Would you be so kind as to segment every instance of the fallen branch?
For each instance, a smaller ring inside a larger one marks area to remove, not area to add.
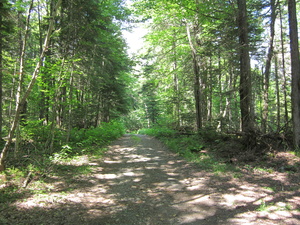
[[[22,187],[25,188],[26,188],[31,179],[31,176],[32,172],[30,171],[27,176],[23,183]]]

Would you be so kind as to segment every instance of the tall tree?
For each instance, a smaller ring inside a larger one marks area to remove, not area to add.
[[[283,17],[282,12],[283,10],[281,4],[279,4],[279,8],[280,24],[280,41],[281,49],[280,47],[282,62],[282,67],[283,85],[284,104],[284,114],[285,124],[288,124],[289,118],[288,108],[287,93],[287,81],[286,72],[285,53],[285,45],[284,36],[285,34],[283,28]]]
[[[296,148],[300,148],[300,63],[299,52],[298,27],[296,9],[296,0],[288,0],[289,27],[290,37],[291,60],[292,85],[292,108],[293,130],[293,141]]]
[[[8,13],[9,5],[7,0],[0,0],[0,140],[2,137],[3,115],[3,86],[4,66],[4,54],[5,42],[8,43],[5,41],[5,37],[8,32],[10,23],[7,18],[8,18]]]
[[[239,89],[240,97],[241,122],[242,131],[247,133],[253,131],[254,127],[254,122],[252,96],[252,90],[251,71],[250,62],[249,49],[248,26],[247,11],[247,7],[246,0],[238,0],[238,20],[239,38],[240,60],[240,85]]]
[[[194,96],[195,100],[196,118],[196,122],[197,130],[201,129],[202,127],[202,111],[203,111],[201,107],[201,83],[200,78],[201,80],[200,71],[200,57],[197,53],[196,49],[192,41],[190,29],[189,26],[190,26],[187,22],[186,27],[187,25],[187,34],[192,54],[193,61],[194,81]]]
[[[282,105],[289,106],[289,96],[284,99],[285,94],[275,90],[284,79],[280,75],[281,70],[277,70],[276,63],[272,65],[274,52],[278,47],[275,39],[279,33],[275,29],[278,0],[269,0],[261,1],[257,0],[219,1],[189,0],[185,1],[175,0],[160,0],[156,1],[146,0],[138,0],[138,6],[142,15],[152,19],[151,31],[147,38],[151,46],[152,60],[155,65],[151,78],[159,79],[158,94],[165,97],[160,99],[168,105],[166,100],[175,98],[175,91],[170,91],[170,83],[176,75],[180,85],[180,90],[188,101],[182,100],[180,106],[181,119],[190,114],[190,120],[183,120],[182,124],[187,124],[200,128],[199,117],[203,123],[203,126],[212,126],[219,130],[241,130],[251,138],[256,136],[252,133],[260,124],[266,132],[276,119],[278,127],[282,121],[278,115],[283,112],[274,106],[274,99]],[[260,66],[266,64],[263,72],[258,72],[258,67],[251,68],[250,60]],[[172,59],[176,59],[176,72],[171,66],[173,62]],[[266,20],[270,21],[269,29],[264,28]],[[185,102],[192,102],[193,106],[186,107]],[[176,33],[176,45],[174,45],[174,33]],[[170,111],[161,110],[170,116]],[[278,74],[279,80],[277,84],[275,78]],[[269,46],[265,55],[265,46]],[[271,32],[267,39],[267,31]],[[290,80],[287,75],[286,84]],[[191,123],[192,119],[197,122]],[[279,73],[274,75],[273,71]],[[188,80],[190,82],[179,82]],[[172,104],[176,102],[168,101]],[[177,108],[173,105],[169,107]],[[277,113],[278,117],[273,116]],[[250,141],[256,140],[246,139]]]
[[[3,0],[0,0],[0,140],[2,137],[2,124],[3,118],[2,101],[3,96],[2,98],[3,93],[2,89],[3,77],[3,40],[3,32],[4,34],[3,27],[4,27],[3,20],[4,2],[7,2]]]
[[[267,126],[269,110],[268,111],[269,105],[269,96],[270,76],[271,62],[273,57],[274,51],[274,45],[275,29],[276,11],[276,7],[275,0],[270,0],[271,10],[271,15],[270,30],[270,34],[269,47],[267,55],[265,70],[264,75],[264,96],[263,109],[262,128],[263,132],[267,132]]]

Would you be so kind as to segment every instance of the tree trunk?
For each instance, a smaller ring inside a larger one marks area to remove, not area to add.
[[[73,122],[72,120],[73,118],[72,110],[73,106],[73,83],[74,77],[73,79],[74,66],[72,66],[70,74],[70,80],[69,82],[70,84],[69,97],[70,95],[68,107],[68,112],[67,129],[67,135],[66,142],[68,143],[70,140],[71,133]],[[100,104],[100,103],[101,102],[97,103]]]
[[[2,99],[3,89],[2,85],[3,77],[3,42],[3,19],[2,12],[4,9],[4,5],[2,1],[0,1],[0,141],[2,138],[2,126],[3,116]]]
[[[202,116],[201,101],[201,96],[200,83],[200,79],[199,70],[200,70],[198,65],[197,60],[196,58],[193,59],[194,75],[194,92],[195,102],[196,116],[196,120],[197,130],[200,130],[202,127]]]
[[[271,15],[270,34],[269,47],[267,57],[265,71],[264,75],[264,79],[263,108],[262,128],[263,132],[266,133],[267,131],[268,116],[269,106],[269,87],[270,73],[271,63],[273,55],[274,49],[274,45],[273,45],[275,33],[275,25],[276,13],[275,0],[271,0]]]
[[[52,16],[49,23],[49,27],[46,35],[44,43],[43,50],[40,56],[33,73],[31,79],[25,92],[19,103],[16,107],[16,111],[14,119],[11,127],[9,131],[8,138],[4,147],[1,152],[0,157],[0,172],[4,170],[5,170],[5,160],[11,143],[20,117],[20,113],[22,109],[22,105],[24,105],[34,85],[39,73],[39,71],[42,65],[42,62],[49,45],[50,37],[54,28],[54,19],[56,15],[57,10],[60,6],[62,0],[58,0],[58,1],[54,10],[53,11]]]
[[[293,140],[295,148],[299,148],[300,146],[300,85],[299,87],[300,81],[300,63],[299,54],[298,31],[297,21],[296,8],[296,4],[295,0],[288,0],[289,27],[290,33],[290,41],[291,59],[291,63],[292,85],[292,95],[291,93],[292,101],[292,107],[293,129]]]
[[[175,98],[174,104],[175,102],[173,110],[176,123],[176,127],[180,127],[182,124],[181,125],[180,108],[180,98],[179,87],[177,65],[177,54],[176,47],[177,49],[176,42],[176,34],[174,31],[173,38],[174,36],[173,45],[173,53],[174,57],[173,68],[173,80],[174,100]]]
[[[276,89],[276,93],[277,109],[277,132],[281,131],[280,130],[281,119],[280,110],[281,107],[280,96],[279,78],[278,71],[278,58],[276,54],[275,56],[275,73]]]
[[[26,21],[25,30],[23,41],[21,46],[20,59],[19,74],[17,91],[16,96],[16,106],[18,106],[19,105],[21,109],[20,110],[21,122],[24,117],[24,113],[26,113],[26,107],[25,109],[26,101],[22,106],[20,102],[23,89],[24,75],[25,57],[27,42],[29,34],[29,28],[31,13],[33,6],[33,0],[32,0],[30,4]],[[19,149],[21,135],[20,134],[20,129],[19,124],[20,126],[20,121],[18,121],[16,125],[17,135],[16,133],[15,150],[14,155],[17,156],[17,153]]]
[[[190,46],[192,53],[193,62],[194,78],[194,97],[195,101],[196,117],[196,122],[197,130],[201,129],[202,127],[202,118],[201,101],[201,94],[200,83],[201,85],[200,78],[200,70],[199,61],[196,50],[192,42],[190,31],[188,23],[186,25],[187,30],[187,34]]]
[[[46,73],[44,73],[41,77],[41,78],[43,85],[41,88],[43,90],[39,91],[39,95],[40,93],[38,108],[39,106],[39,118],[40,120],[44,120],[44,124],[48,124],[49,122],[49,106],[48,106],[50,101],[49,97],[48,91],[44,90],[47,88],[45,86],[48,85],[49,82],[47,78],[45,78],[49,75]],[[43,31],[41,18],[42,18],[40,5],[38,5],[37,8],[38,18],[39,38],[39,44],[40,54],[42,53],[43,49]],[[47,53],[49,54],[49,50]]]
[[[238,20],[239,35],[240,61],[240,87],[239,91],[240,95],[240,100],[241,122],[241,127],[243,132],[248,133],[254,130],[254,118],[252,110],[253,110],[252,101],[252,90],[251,73],[250,62],[249,49],[248,30],[246,0],[238,0],[238,13],[239,11]]]
[[[285,58],[285,54],[284,39],[283,24],[282,19],[283,21],[282,14],[282,10],[279,3],[280,11],[279,9],[280,15],[280,29],[281,43],[281,47],[282,63],[283,81],[284,82],[283,85],[284,103],[284,112],[285,112],[284,116],[285,120],[285,124],[288,124],[289,119],[288,112],[287,94],[287,84],[286,75]]]
[[[210,124],[211,124],[213,117],[213,74],[214,76],[213,72],[212,59],[213,58],[209,57],[209,73],[207,89],[207,111],[208,111],[207,115],[207,119],[209,123]]]

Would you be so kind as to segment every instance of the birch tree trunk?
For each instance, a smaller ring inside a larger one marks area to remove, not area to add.
[[[25,30],[23,42],[21,47],[20,58],[18,85],[17,89],[16,98],[16,106],[18,106],[19,104],[21,109],[20,114],[25,113],[23,112],[27,110],[25,108],[26,102],[24,102],[24,105],[20,105],[20,99],[21,101],[22,90],[23,88],[24,74],[25,58],[27,42],[29,34],[29,30],[31,13],[33,6],[33,0],[32,0],[30,4],[26,20]],[[19,149],[20,139],[20,129],[19,124],[20,126],[19,120],[16,125],[16,132],[15,151],[15,158]]]

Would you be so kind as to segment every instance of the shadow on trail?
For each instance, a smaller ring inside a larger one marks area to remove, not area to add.
[[[67,193],[61,202],[58,198],[55,203],[44,206],[15,210],[25,212],[18,217],[2,218],[2,225],[7,221],[13,221],[17,224],[23,224],[22,221],[28,221],[31,216],[35,224],[139,224],[143,225],[170,224],[295,224],[300,223],[300,216],[291,211],[280,214],[281,210],[270,213],[257,211],[263,199],[269,196],[269,200],[276,203],[285,202],[292,204],[299,204],[299,191],[288,192],[283,196],[273,196],[273,192],[258,183],[264,183],[256,178],[250,178],[246,181],[238,181],[231,177],[218,175],[202,171],[166,150],[156,139],[146,136],[135,135],[134,137],[127,135],[112,144],[105,158],[99,162],[92,162],[95,166],[92,175],[78,182],[86,182],[86,185],[69,184],[74,189]]]

